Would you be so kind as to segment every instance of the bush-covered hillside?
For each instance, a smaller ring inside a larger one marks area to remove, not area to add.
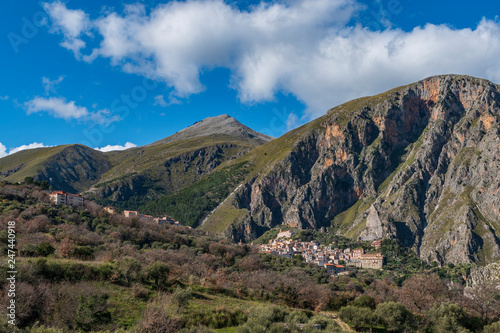
[[[150,222],[109,214],[92,202],[85,207],[55,206],[49,203],[48,194],[35,185],[23,186],[0,184],[0,237],[2,253],[7,254],[8,222],[15,221],[17,247],[16,326],[28,332],[239,332],[308,332],[316,330],[315,325],[325,332],[341,332],[345,330],[407,332],[428,330],[434,332],[494,331],[499,315],[498,298],[489,286],[478,287],[470,298],[464,298],[461,283],[449,284],[448,280],[426,269],[409,277],[398,286],[390,270],[380,279],[375,271],[358,271],[345,276],[329,278],[324,269],[306,264],[299,258],[288,259],[259,254],[250,245],[235,245],[186,227],[160,226]],[[14,331],[7,323],[6,308],[8,284],[4,282],[0,294],[1,331]],[[6,281],[7,258],[5,254],[0,273],[1,280]]]

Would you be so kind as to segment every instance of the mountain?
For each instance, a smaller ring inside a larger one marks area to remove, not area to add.
[[[26,177],[30,176],[35,178],[35,180],[47,180],[56,189],[62,190],[75,193],[85,190],[98,181],[103,174],[111,169],[111,165],[106,155],[100,152],[82,145],[64,145],[56,147],[41,148],[26,150],[10,155],[0,159],[0,179],[12,182],[22,182]]]
[[[257,146],[272,140],[273,138],[255,131],[242,124],[235,119],[226,114],[214,117],[209,117],[194,124],[166,138],[151,144],[150,146],[173,142],[192,138],[217,135],[229,135],[251,142]]]
[[[84,192],[86,196],[104,204],[110,204],[125,208],[136,208],[151,198],[175,192],[207,175],[223,162],[242,155],[259,145],[268,141],[272,138],[256,132],[245,126],[227,115],[205,119],[165,139],[143,147],[138,147],[122,151],[103,153],[81,145],[71,145],[22,151],[0,159],[0,179],[14,182],[23,181],[25,177],[31,176],[38,180],[48,180],[54,188],[71,192]]]
[[[252,241],[271,228],[284,224],[298,228],[320,230],[359,240],[394,239],[411,248],[424,260],[441,264],[482,263],[496,262],[500,257],[500,87],[488,81],[467,76],[444,75],[433,77],[374,96],[357,99],[331,109],[323,116],[274,140],[252,130],[226,115],[207,119],[151,145],[118,152],[102,153],[79,145],[55,147],[22,152],[0,159],[0,179],[23,180],[27,175],[39,180],[52,178],[54,187],[86,191],[85,195],[103,204],[138,209],[145,213],[160,215],[167,214],[201,230],[222,235],[235,241]]]
[[[430,78],[374,96],[357,99],[329,110],[326,115],[255,149],[238,159],[225,163],[222,168],[243,162],[247,164],[245,180],[235,186],[230,196],[211,213],[200,228],[204,230],[221,233],[237,241],[254,239],[269,229],[284,223],[293,227],[326,230],[355,239],[368,240],[383,238],[394,238],[417,252],[427,262],[449,263],[492,262],[500,257],[500,160],[499,115],[500,95],[498,86],[488,81],[467,76],[445,75]]]

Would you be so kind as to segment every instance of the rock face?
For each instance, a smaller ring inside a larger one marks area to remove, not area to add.
[[[360,234],[359,238],[364,240],[371,241],[381,239],[384,235],[383,225],[377,211],[373,205],[370,208],[368,215],[366,219],[366,226],[364,230]]]
[[[268,161],[259,155],[248,162],[264,167],[250,178],[227,202],[240,212],[238,222],[226,230],[226,234],[236,240],[250,240],[276,225],[285,224],[301,228],[326,228],[352,238],[370,240],[385,237],[396,238],[416,251],[422,259],[444,263],[488,262],[500,257],[500,151],[499,125],[500,93],[497,86],[488,81],[465,76],[446,75],[434,77],[372,97],[358,99],[329,110],[325,116],[261,147],[263,151],[275,151],[277,157]],[[217,220],[217,211],[212,216]]]

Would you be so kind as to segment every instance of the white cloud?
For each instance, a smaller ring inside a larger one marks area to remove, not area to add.
[[[80,50],[86,46],[85,42],[81,38],[82,34],[87,33],[91,27],[91,23],[86,13],[81,10],[71,10],[66,8],[65,4],[59,1],[57,1],[50,3],[44,3],[43,6],[44,10],[48,13],[52,20],[52,32],[62,33],[64,36],[64,40],[60,45],[72,51],[78,59],[80,56]]]
[[[18,147],[12,148],[10,149],[8,153],[7,154],[7,150],[6,146],[1,143],[0,144],[0,158],[16,153],[20,151],[38,148],[50,147],[52,146],[47,146],[42,143],[34,142],[33,143],[26,145],[22,145]]]
[[[297,115],[293,112],[289,114],[286,121],[286,128],[287,132],[294,129],[298,127],[299,123],[299,119]]]
[[[188,97],[205,89],[199,78],[201,73],[218,67],[231,69],[231,87],[238,90],[241,101],[250,103],[272,100],[277,92],[291,93],[307,105],[310,117],[321,115],[329,108],[353,98],[376,93],[432,75],[449,73],[468,74],[500,82],[500,23],[483,19],[476,27],[469,29],[455,29],[445,25],[427,25],[408,32],[390,28],[390,23],[384,16],[382,22],[388,29],[381,31],[371,31],[361,26],[347,28],[347,24],[363,7],[354,0],[299,0],[258,4],[247,11],[241,11],[221,0],[205,1],[172,1],[152,9],[147,15],[143,5],[128,5],[123,13],[109,12],[91,21],[83,11],[68,10],[60,1],[47,6],[55,6],[59,11],[49,11],[57,30],[63,34],[65,41],[78,40],[79,36],[92,30],[100,39],[99,45],[82,58],[88,62],[98,57],[109,58],[112,64],[120,66],[124,71],[162,80],[175,90],[172,97]],[[70,25],[64,15],[78,17],[79,24]]]
[[[35,97],[35,98],[25,103],[25,106],[28,114],[41,112],[45,112],[57,118],[62,118],[66,120],[77,119],[85,121],[90,121],[101,124],[108,124],[121,119],[117,116],[112,116],[110,111],[105,109],[90,113],[86,107],[77,106],[74,101],[67,101],[64,98],[54,97],[47,98],[43,97]]]
[[[137,147],[137,145],[130,142],[127,142],[124,146],[118,145],[108,145],[104,147],[100,148],[93,148],[102,152],[117,151],[125,150],[131,148]]]
[[[155,100],[153,105],[159,105],[163,107],[166,107],[170,105],[177,104],[181,104],[181,101],[178,99],[174,97],[170,97],[168,102],[166,101],[165,100],[164,95],[158,95],[154,97],[154,101]]]
[[[11,149],[10,148],[9,155],[20,151],[32,149],[39,148],[50,147],[52,146],[46,146],[42,143],[39,143],[35,142],[27,145],[24,145]]]
[[[1,143],[0,144],[0,158],[1,158],[8,155],[7,153],[7,149],[6,146]]]
[[[155,100],[154,105],[159,105],[163,107],[169,106],[168,105],[168,104],[165,100],[163,95],[157,95],[159,96],[155,96],[154,99]]]
[[[9,96],[5,95],[6,96],[0,96],[0,100],[4,100],[4,101],[9,99]]]
[[[64,76],[59,76],[59,78],[55,80],[50,80],[50,79],[46,77],[42,77],[42,83],[44,87],[45,91],[45,93],[47,96],[50,92],[55,93],[56,93],[56,88],[59,83],[61,83],[64,78]]]

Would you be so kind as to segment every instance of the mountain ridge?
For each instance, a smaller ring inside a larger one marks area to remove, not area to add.
[[[254,131],[227,115],[202,120],[191,126],[167,138],[145,146],[131,148],[123,151],[102,152],[82,145],[69,145],[22,151],[0,160],[0,179],[16,182],[22,182],[26,176],[32,176],[36,180],[47,180],[56,189],[76,193],[80,192],[99,202],[119,203],[138,196],[151,197],[175,192],[208,174],[223,161],[242,155],[256,146],[273,139]]]
[[[500,97],[497,86],[486,80],[457,75],[445,75],[432,77],[373,96],[351,101],[329,110],[326,115],[286,135],[260,147],[241,158],[266,169],[247,180],[236,193],[219,208],[222,213],[214,212],[202,227],[206,231],[216,230],[235,240],[250,240],[259,236],[262,232],[282,223],[301,228],[329,229],[352,238],[373,239],[386,237],[395,238],[414,249],[424,260],[456,263],[485,262],[494,260],[500,256],[500,244],[498,236],[500,228],[498,188],[500,171],[500,143],[498,139]],[[259,155],[252,161],[255,151],[270,151],[282,145],[289,149],[278,158],[265,162],[265,156]],[[236,222],[231,223],[223,217],[237,214]],[[452,210],[443,211],[438,208],[454,205]],[[220,231],[220,225],[226,225],[225,231]]]
[[[396,239],[428,262],[461,264],[494,262],[500,258],[500,115],[500,87],[486,80],[460,75],[435,76],[376,95],[353,100],[328,110],[326,114],[276,139],[261,143],[248,136],[249,131],[228,119],[244,132],[232,129],[235,135],[215,134],[202,127],[208,124],[220,125],[228,120],[227,116],[211,117],[165,139],[184,138],[106,154],[112,167],[100,175],[99,179],[86,193],[95,197],[101,203],[148,209],[157,214],[169,214],[181,199],[183,209],[175,209],[175,218],[181,220],[193,215],[189,208],[198,203],[204,203],[192,225],[204,222],[200,227],[203,231],[221,234],[235,241],[251,241],[270,229],[283,224],[298,228],[322,230],[355,239],[366,240],[385,238]]]

